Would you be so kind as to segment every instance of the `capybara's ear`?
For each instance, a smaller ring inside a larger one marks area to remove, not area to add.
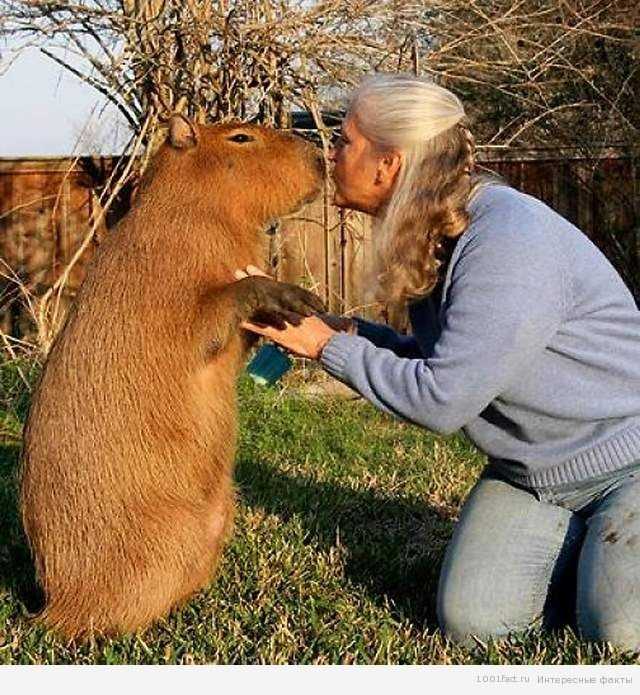
[[[169,141],[172,146],[178,149],[188,149],[196,146],[198,142],[198,136],[196,126],[185,116],[177,114],[171,117],[169,121]]]

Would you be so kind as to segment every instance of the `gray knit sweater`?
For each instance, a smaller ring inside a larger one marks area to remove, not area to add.
[[[328,372],[357,390],[378,408],[437,432],[450,434],[460,428],[512,481],[535,487],[588,480],[640,461],[640,314],[628,289],[605,257],[584,234],[537,199],[500,184],[482,188],[468,205],[472,222],[456,244],[445,279],[441,305],[437,308],[429,297],[410,307],[413,336],[401,336],[386,327],[358,319],[358,335],[333,335],[321,354],[321,363]]]

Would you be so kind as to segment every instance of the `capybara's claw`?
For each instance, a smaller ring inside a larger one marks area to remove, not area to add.
[[[287,318],[291,313],[306,317],[310,316],[317,312],[324,312],[324,306],[320,299],[312,293],[300,287],[294,285],[279,283],[280,287],[270,298],[270,303],[271,311]]]
[[[297,287],[296,288],[298,295],[298,300],[304,307],[306,311],[304,315],[310,315],[314,313],[324,313],[326,310],[324,303],[317,295],[303,288]],[[297,313],[303,313],[301,310]]]

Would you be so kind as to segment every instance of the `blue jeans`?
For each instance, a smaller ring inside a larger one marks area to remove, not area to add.
[[[608,641],[623,649],[640,650],[640,465],[636,465],[602,479],[583,483],[536,490],[518,487],[487,467],[465,504],[445,556],[440,577],[437,604],[438,617],[442,631],[453,640],[471,643],[471,636],[499,638],[537,624],[548,628],[571,624],[585,639]]]

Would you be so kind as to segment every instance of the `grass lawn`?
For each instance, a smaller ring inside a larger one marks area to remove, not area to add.
[[[220,663],[237,664],[626,664],[638,662],[604,645],[583,643],[568,630],[550,636],[533,630],[502,645],[488,644],[469,650],[448,643],[439,633],[435,618],[435,597],[440,563],[461,503],[483,466],[483,457],[461,437],[441,438],[383,415],[365,403],[326,398],[312,400],[295,394],[296,375],[288,378],[284,387],[260,388],[243,378],[240,385],[241,435],[236,474],[239,503],[235,533],[225,553],[219,574],[209,587],[144,634],[117,640],[100,639],[84,645],[66,644],[27,619],[33,574],[16,515],[15,484],[20,447],[20,431],[29,399],[13,368],[1,368],[0,419],[0,664],[69,663],[108,664]]]

